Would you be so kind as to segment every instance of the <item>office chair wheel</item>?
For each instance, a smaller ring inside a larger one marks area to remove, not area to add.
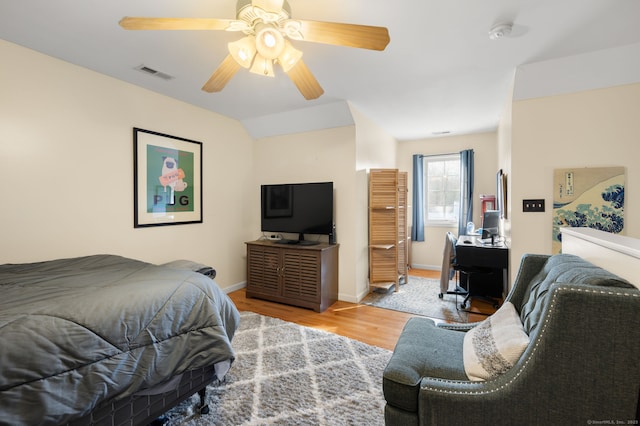
[[[466,309],[466,303],[462,302],[464,303],[461,303],[460,307],[462,308],[460,309]]]
[[[438,296],[440,299],[443,299],[443,293],[439,293]]]

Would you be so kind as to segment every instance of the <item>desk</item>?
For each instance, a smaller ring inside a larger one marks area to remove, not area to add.
[[[460,285],[470,291],[471,295],[495,297],[496,298],[505,298],[508,290],[508,266],[509,250],[507,246],[502,243],[497,243],[494,245],[486,245],[480,242],[479,238],[475,236],[461,236],[458,240],[456,246],[456,263],[462,268],[485,268],[489,270],[487,273],[482,273],[474,274],[472,280],[473,288],[469,288],[466,274],[460,274]]]

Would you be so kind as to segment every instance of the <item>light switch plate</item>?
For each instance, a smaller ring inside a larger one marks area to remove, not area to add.
[[[543,199],[525,199],[523,200],[523,204],[522,211],[525,212],[544,212],[545,210],[545,200]]]

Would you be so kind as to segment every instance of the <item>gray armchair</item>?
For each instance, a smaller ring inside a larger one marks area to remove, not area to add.
[[[530,341],[524,352],[509,370],[485,381],[470,381],[465,372],[463,357],[464,336],[475,324],[457,326],[438,324],[424,317],[413,317],[407,322],[383,375],[383,388],[386,401],[385,420],[387,425],[457,425],[462,423],[483,425],[508,424],[530,425],[551,424],[586,424],[590,421],[630,421],[638,418],[640,379],[640,291],[624,280],[573,255],[561,254],[556,256],[524,255],[514,286],[506,299],[515,306]]]

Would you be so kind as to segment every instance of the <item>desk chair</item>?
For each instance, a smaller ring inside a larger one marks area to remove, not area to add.
[[[443,263],[441,275],[441,291],[438,296],[441,300],[444,294],[452,294],[466,296],[460,306],[461,310],[466,310],[468,305],[472,297],[478,299],[491,303],[496,309],[500,306],[494,299],[478,295],[472,293],[472,278],[480,274],[492,274],[493,270],[489,268],[463,266],[456,264],[456,249],[457,239],[451,232],[447,232],[445,242],[443,253]],[[456,282],[456,288],[448,292],[449,282],[454,276],[456,271],[458,272],[458,277],[463,273],[466,277],[466,289],[459,285],[459,278]]]
[[[444,294],[451,294],[467,296],[468,292],[458,284],[459,280],[456,280],[456,286],[454,290],[449,291],[449,283],[459,269],[459,267],[456,263],[456,247],[457,239],[451,232],[447,232],[445,242],[443,253],[443,259],[440,280],[441,291],[438,296],[438,297],[442,299]]]

